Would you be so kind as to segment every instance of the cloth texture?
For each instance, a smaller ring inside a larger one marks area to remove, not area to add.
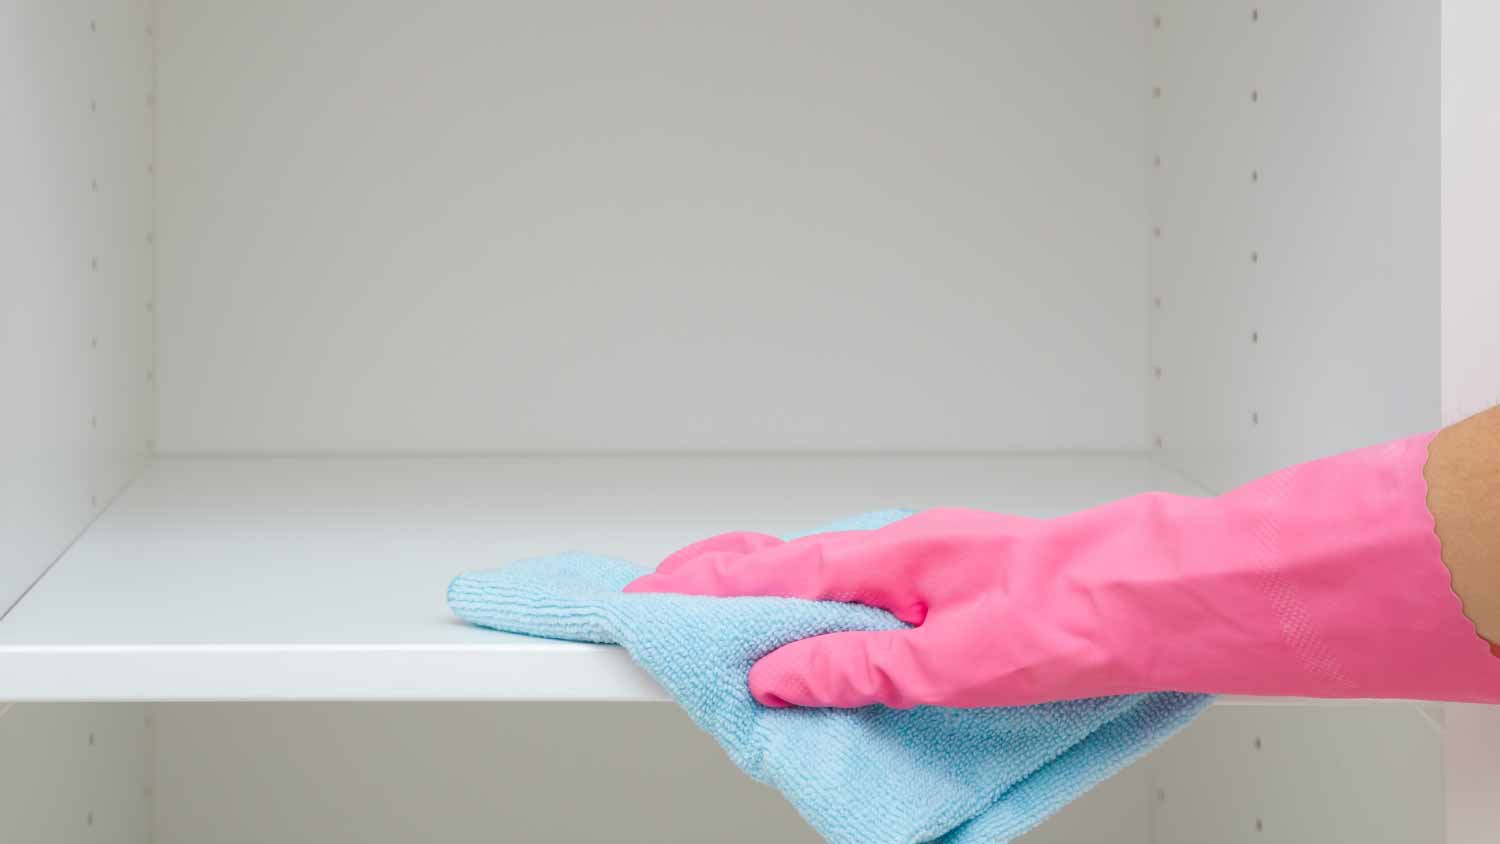
[[[1085,699],[1027,706],[968,709],[923,706],[907,709],[872,706],[856,709],[767,708],[753,700],[746,685],[749,668],[759,657],[791,641],[837,631],[897,629],[905,625],[885,611],[857,604],[769,597],[718,598],[672,594],[623,594],[622,588],[645,571],[629,562],[575,551],[457,576],[447,596],[452,611],[469,623],[515,633],[587,642],[620,644],[723,747],[734,764],[750,776],[777,788],[829,844],[995,844],[1018,836],[1144,754],[1191,721],[1211,700],[1210,696],[1168,692]],[[865,514],[827,526],[824,531],[871,530],[911,514],[893,510]]]

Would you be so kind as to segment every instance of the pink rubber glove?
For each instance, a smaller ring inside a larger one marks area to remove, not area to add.
[[[1500,663],[1461,611],[1425,502],[1426,435],[1294,467],[1213,499],[1147,494],[1050,521],[963,510],[931,510],[874,531],[815,535],[786,543],[761,534],[725,534],[685,548],[627,587],[628,593],[661,591],[720,596],[767,595],[858,602],[882,607],[915,627],[899,631],[838,633],[790,643],[757,661],[748,677],[754,697],[769,706],[993,706],[1159,690],[1339,698],[1364,697],[1500,702]]]

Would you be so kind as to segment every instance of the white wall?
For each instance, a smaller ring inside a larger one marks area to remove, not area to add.
[[[1291,463],[1439,427],[1439,19],[1437,2],[1346,0],[1236,4],[1157,0],[1160,29],[1153,29],[1153,82],[1162,92],[1153,102],[1151,207],[1155,227],[1150,268],[1152,367],[1161,367],[1151,392],[1152,428],[1170,462],[1210,488],[1222,489]]]
[[[459,451],[644,449],[1141,448],[1145,439],[1144,13],[1137,2],[974,3],[488,2],[263,2],[164,0],[161,7],[161,448],[171,452]]]

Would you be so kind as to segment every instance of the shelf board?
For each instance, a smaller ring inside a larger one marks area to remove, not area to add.
[[[965,506],[1048,517],[1153,488],[1197,495],[1201,490],[1136,453],[904,456],[823,455],[380,458],[168,458],[155,461],[0,622],[0,700],[655,700],[664,693],[617,648],[534,639],[467,626],[445,608],[445,587],[455,573],[563,550],[586,549],[651,564],[687,542],[728,529],[799,532],[844,515],[887,507]]]

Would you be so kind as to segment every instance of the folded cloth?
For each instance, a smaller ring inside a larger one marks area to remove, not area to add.
[[[629,562],[576,552],[518,562],[497,570],[466,573],[454,579],[447,594],[451,609],[465,621],[509,632],[597,643],[620,643],[726,751],[734,764],[750,776],[776,787],[829,844],[996,844],[1022,834],[1186,725],[1210,700],[1202,694],[1160,693],[1087,699],[1011,708],[958,709],[942,707],[833,709],[767,708],[754,701],[746,687],[749,668],[759,657],[790,641],[837,631],[895,629],[904,625],[885,611],[861,605],[770,597],[719,598],[668,594],[622,594],[622,587],[645,572]],[[881,511],[838,522],[822,530],[875,529],[911,514],[906,511]]]

